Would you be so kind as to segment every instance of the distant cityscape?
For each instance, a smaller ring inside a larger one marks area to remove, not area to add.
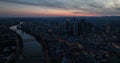
[[[0,63],[120,63],[120,21],[119,17],[57,17],[51,18],[53,17],[43,18],[22,18],[18,17],[20,18],[1,18],[0,21]]]

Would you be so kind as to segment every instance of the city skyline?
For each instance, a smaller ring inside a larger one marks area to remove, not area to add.
[[[91,0],[93,1],[87,0],[73,0],[75,1],[71,0],[1,0],[0,3],[0,16],[21,16],[34,17],[38,16],[43,17],[60,16],[120,16],[120,1],[118,0],[103,0],[105,1],[99,0]]]

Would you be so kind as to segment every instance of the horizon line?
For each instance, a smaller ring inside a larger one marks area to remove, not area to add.
[[[120,16],[0,16],[0,18],[48,18],[61,17],[120,17]]]

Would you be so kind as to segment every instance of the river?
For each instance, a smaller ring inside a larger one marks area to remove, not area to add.
[[[20,59],[16,61],[18,62],[16,63],[44,63],[44,54],[42,45],[32,36],[18,29],[17,30],[17,26],[18,26],[20,25],[16,25],[12,26],[9,28],[17,32],[17,35],[18,33],[21,37],[23,41],[23,54],[21,54]]]

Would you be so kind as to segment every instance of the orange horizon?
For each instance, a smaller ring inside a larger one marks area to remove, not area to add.
[[[6,11],[5,13],[2,13],[3,15],[6,14],[13,16],[29,16],[27,17],[32,16],[44,16],[42,17],[49,16],[102,16],[102,15],[95,13],[80,13],[76,14],[78,13],[73,13],[68,11],[54,10],[51,11],[51,10],[47,12],[37,10],[37,11],[32,10],[31,12],[31,10],[29,11],[19,10],[21,11],[8,11],[10,12]]]

